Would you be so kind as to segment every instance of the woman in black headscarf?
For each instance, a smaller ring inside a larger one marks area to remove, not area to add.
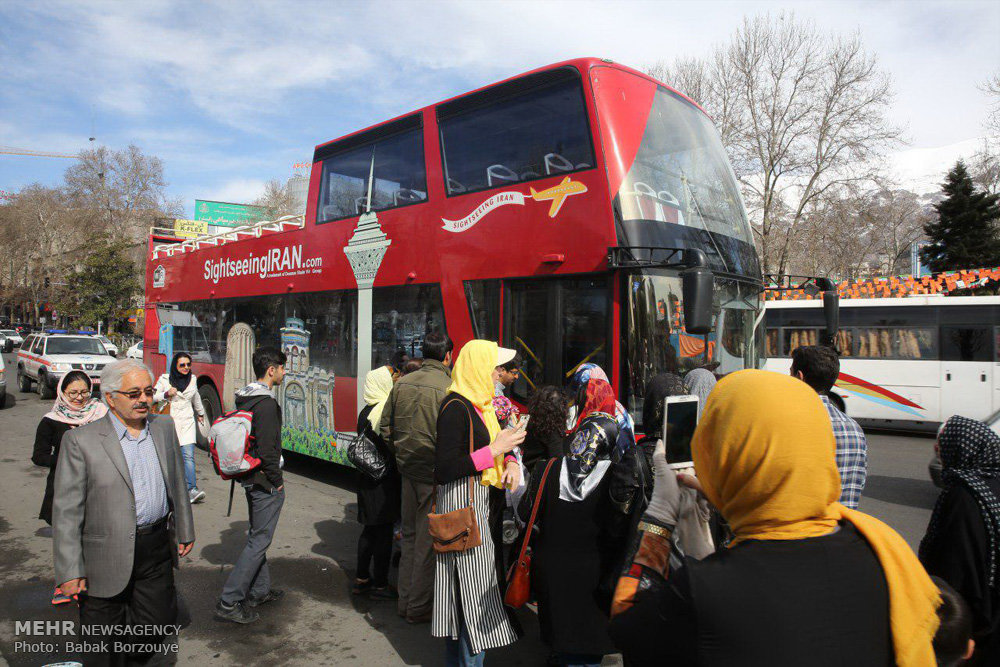
[[[192,370],[192,360],[190,355],[184,352],[178,352],[173,357],[168,372],[161,375],[155,385],[154,402],[161,403],[163,410],[169,405],[169,413],[173,421],[180,445],[185,468],[185,476],[191,503],[202,502],[206,494],[197,487],[194,450],[196,446],[198,423],[205,424],[206,414],[198,389],[196,377]]]
[[[955,415],[941,429],[936,446],[942,462],[942,480],[944,487],[933,511],[926,535],[920,545],[919,556],[928,573],[942,578],[960,593],[972,610],[976,650],[968,665],[1000,665],[1000,437],[982,422]]]

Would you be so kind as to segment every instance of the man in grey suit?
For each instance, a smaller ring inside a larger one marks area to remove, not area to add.
[[[105,417],[65,434],[56,468],[53,513],[55,577],[67,595],[80,594],[81,625],[170,625],[176,622],[177,606],[173,575],[174,560],[189,554],[194,542],[193,519],[186,487],[181,452],[171,418],[148,414],[153,390],[152,374],[141,362],[127,359],[110,363],[102,373],[102,391],[110,411]],[[87,664],[104,664],[149,659],[150,655],[120,655],[113,652],[82,656]],[[155,638],[125,635],[124,643],[157,642]],[[167,525],[170,515],[176,535],[176,550]],[[114,636],[107,647],[114,647]]]

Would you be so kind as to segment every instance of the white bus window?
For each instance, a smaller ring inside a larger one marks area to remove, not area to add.
[[[783,356],[780,347],[780,330],[776,329],[768,329],[766,333],[766,340],[765,355],[768,357],[778,357]]]
[[[854,349],[853,345],[854,337],[854,333],[853,329],[841,329],[837,332],[836,345],[840,357],[850,357],[854,356]]]
[[[799,347],[819,345],[821,341],[821,329],[817,328],[799,328],[785,327],[783,331],[782,339],[784,344],[783,349],[786,356],[790,356],[792,351]]]
[[[990,361],[994,356],[991,347],[990,327],[986,326],[941,326],[941,361],[971,361],[975,362]]]

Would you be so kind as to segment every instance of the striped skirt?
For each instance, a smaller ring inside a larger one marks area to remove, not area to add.
[[[519,637],[505,609],[497,579],[496,553],[489,527],[489,488],[477,482],[474,485],[474,507],[482,541],[481,545],[463,552],[437,554],[432,623],[432,636],[459,639],[459,604],[468,635],[471,650],[475,653],[511,644]],[[444,513],[457,510],[468,505],[468,477],[437,487],[437,512]]]

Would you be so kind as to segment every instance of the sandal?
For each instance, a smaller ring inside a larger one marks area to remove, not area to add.
[[[51,601],[51,605],[60,605],[69,603],[73,601],[76,596],[70,596],[62,592],[61,588],[56,588],[53,594]]]

